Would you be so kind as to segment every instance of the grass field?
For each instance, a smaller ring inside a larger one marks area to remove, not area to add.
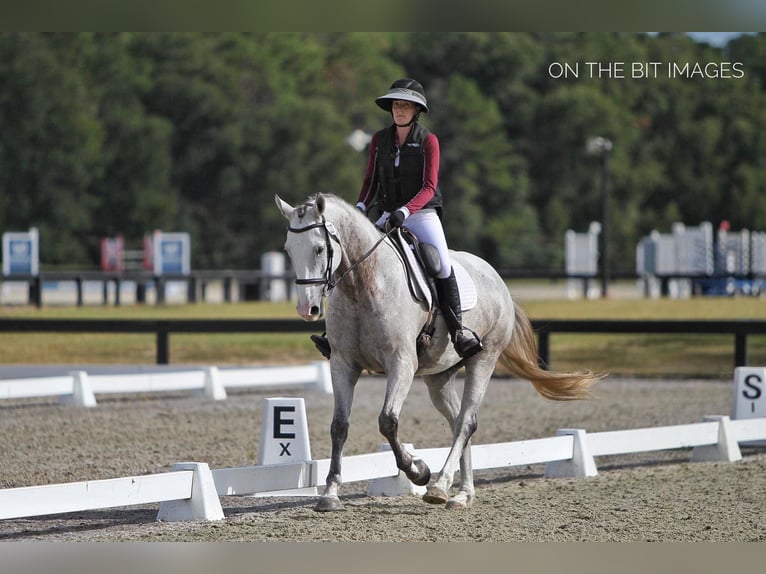
[[[554,334],[551,339],[551,366],[555,369],[569,370],[586,368],[624,376],[691,377],[731,379],[733,366],[733,335],[580,335]],[[611,299],[607,300],[549,300],[527,301],[523,305],[530,317],[536,319],[766,319],[766,301],[758,298],[694,298],[686,300]],[[0,364],[152,364],[155,359],[155,340],[153,335],[0,333]],[[237,365],[311,361],[321,358],[305,334],[177,334],[170,337],[170,361],[175,364]],[[81,319],[86,318],[296,318],[293,303],[282,304],[249,302],[230,304],[95,306],[52,306],[39,309],[26,306],[0,306],[0,317]],[[750,336],[750,365],[766,365],[766,337]]]

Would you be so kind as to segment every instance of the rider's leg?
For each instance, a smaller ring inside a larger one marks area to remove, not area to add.
[[[437,278],[436,283],[440,306],[446,322],[456,351],[461,358],[469,358],[483,349],[482,343],[477,335],[471,331],[463,328],[462,319],[462,313],[459,292],[453,269],[447,279]]]
[[[424,209],[412,215],[405,220],[404,225],[414,233],[422,243],[428,243],[434,246],[438,250],[441,267],[436,279],[437,293],[440,303],[440,307],[447,323],[453,343],[458,354],[463,358],[467,358],[477,353],[483,348],[480,340],[476,334],[470,331],[466,333],[462,324],[462,314],[459,293],[444,232],[438,215],[434,209]]]

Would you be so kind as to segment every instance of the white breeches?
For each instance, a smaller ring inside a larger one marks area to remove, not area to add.
[[[416,213],[411,215],[404,220],[403,227],[407,228],[417,237],[420,242],[430,244],[437,248],[441,264],[441,268],[438,277],[444,279],[450,276],[452,266],[446,239],[442,225],[435,209],[428,208],[420,210]],[[387,211],[377,222],[380,227],[387,219],[389,215]]]

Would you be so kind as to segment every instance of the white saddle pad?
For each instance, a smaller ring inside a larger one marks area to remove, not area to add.
[[[475,282],[462,265],[452,257],[452,263],[455,273],[459,289],[461,302],[461,310],[466,311],[472,309],[477,304],[478,296]]]
[[[478,297],[475,283],[463,266],[453,256],[452,263],[460,293],[461,309],[465,311],[472,309],[476,305]],[[432,303],[431,293],[424,273],[417,261],[414,254],[410,248],[404,249],[410,266],[413,271],[415,287],[419,291],[419,295],[418,299],[423,302],[429,309]]]

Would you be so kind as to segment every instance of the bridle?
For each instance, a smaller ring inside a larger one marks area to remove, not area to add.
[[[333,281],[333,260],[334,252],[332,241],[335,241],[342,250],[342,243],[333,222],[327,222],[323,214],[320,222],[311,224],[304,227],[296,228],[292,226],[288,227],[288,232],[301,233],[320,228],[324,231],[323,235],[325,240],[325,247],[327,251],[327,265],[323,276],[314,278],[295,279],[295,285],[323,285],[322,298],[331,290],[349,273],[370,256],[373,252],[396,228],[392,228],[385,232],[375,244],[356,261],[352,264],[335,279]]]
[[[323,234],[325,241],[325,247],[327,251],[327,265],[323,276],[314,278],[295,279],[295,285],[323,285],[323,289],[322,296],[324,297],[328,291],[332,289],[338,281],[332,281],[334,251],[332,241],[336,241],[340,247],[341,243],[334,225],[322,216],[321,221],[304,227],[296,228],[292,226],[288,227],[288,232],[298,233],[302,233],[319,228],[323,229]]]

